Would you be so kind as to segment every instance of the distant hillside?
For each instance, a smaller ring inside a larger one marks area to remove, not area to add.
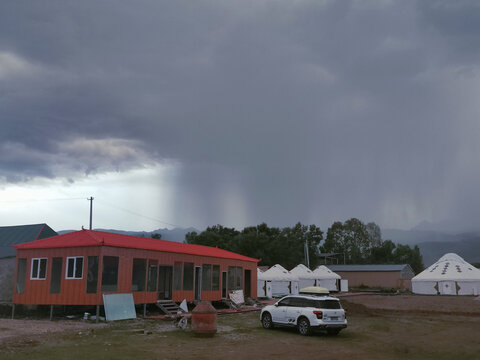
[[[424,265],[429,266],[445,254],[452,252],[457,254],[470,263],[480,262],[480,233],[473,233],[451,234],[428,230],[402,230],[386,229],[382,231],[382,236],[384,240],[390,239],[395,243],[405,244],[411,246],[418,245],[422,254]]]
[[[476,237],[474,238],[469,238],[454,242],[428,242],[420,243],[419,246],[424,261],[424,265],[428,266],[435,262],[440,257],[446,253],[454,252],[470,263],[480,263],[480,237]]]
[[[385,240],[391,240],[395,243],[399,243],[409,245],[415,245],[424,242],[453,242],[458,241],[462,239],[461,235],[444,233],[435,231],[427,230],[407,230],[387,229],[383,229],[382,232],[382,238]]]
[[[93,230],[115,233],[133,236],[144,237],[148,237],[150,238],[152,234],[161,234],[161,239],[170,241],[179,242],[184,242],[185,239],[185,235],[189,232],[195,231],[200,232],[194,228],[187,228],[185,229],[181,228],[177,228],[170,230],[166,228],[162,229],[158,229],[150,232],[144,231],[129,231],[110,229],[102,229],[98,228]],[[62,234],[72,232],[77,230],[63,230],[58,232],[58,234]]]

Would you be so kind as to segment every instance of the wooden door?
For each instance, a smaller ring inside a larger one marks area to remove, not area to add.
[[[244,294],[245,298],[251,297],[251,270],[245,270],[244,273]]]

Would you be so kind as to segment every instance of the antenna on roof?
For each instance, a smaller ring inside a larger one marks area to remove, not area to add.
[[[92,218],[93,202],[94,199],[95,198],[91,197],[86,200],[90,201],[90,217],[89,230],[92,230]]]

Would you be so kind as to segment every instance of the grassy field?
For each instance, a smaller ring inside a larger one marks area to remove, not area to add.
[[[218,316],[218,332],[213,338],[199,338],[188,330],[184,331],[174,327],[171,322],[159,320],[135,320],[112,323],[104,327],[96,327],[62,333],[51,333],[27,336],[7,341],[0,345],[0,359],[97,359],[295,359],[315,358],[330,359],[453,359],[479,359],[480,347],[480,317],[418,314],[413,312],[395,313],[384,312],[374,314],[359,310],[358,306],[349,311],[349,327],[334,338],[320,333],[305,338],[292,329],[263,330],[258,317],[258,312]]]

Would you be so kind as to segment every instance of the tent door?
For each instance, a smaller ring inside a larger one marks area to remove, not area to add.
[[[440,292],[441,294],[446,295],[455,295],[456,293],[456,285],[454,281],[441,281],[443,282],[439,282]]]

